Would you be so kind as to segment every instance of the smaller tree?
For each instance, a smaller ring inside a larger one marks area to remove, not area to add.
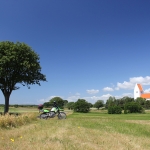
[[[74,108],[74,102],[68,102],[67,104],[67,108],[73,110]]]
[[[122,108],[119,106],[109,106],[108,109],[108,114],[121,114],[122,112]]]
[[[64,104],[64,100],[62,98],[58,97],[56,97],[52,98],[49,102],[51,107],[52,106],[53,106],[54,101],[57,103],[58,107],[63,108]]]
[[[130,102],[134,102],[134,98],[128,97],[129,96],[125,96],[122,98],[120,99],[125,103],[123,104]]]
[[[17,108],[18,108],[18,104],[15,104],[14,107]]]
[[[93,106],[93,104],[92,103],[88,103],[90,108],[94,107]]]
[[[110,96],[106,102],[105,108],[108,109],[108,107],[116,105],[115,104],[114,100],[115,101],[116,100],[115,97]]]
[[[51,106],[50,103],[51,102],[46,102],[42,105],[47,108]]]
[[[146,99],[144,98],[139,97],[134,101],[136,102],[142,106],[143,108],[145,105]]]
[[[136,102],[128,102],[130,103],[126,103],[124,107],[124,112],[127,113],[143,113],[144,111],[144,110],[140,104]]]
[[[78,100],[79,101],[75,102],[74,107],[74,111],[77,112],[81,112],[86,113],[90,111],[90,106],[88,102],[86,100],[82,99],[78,99]]]
[[[150,109],[150,100],[146,100],[145,103],[145,109]]]
[[[68,101],[69,100],[63,100],[64,102],[64,107],[67,107]]]
[[[99,110],[99,108],[104,106],[104,101],[103,100],[99,100],[94,104],[95,105],[93,106]]]

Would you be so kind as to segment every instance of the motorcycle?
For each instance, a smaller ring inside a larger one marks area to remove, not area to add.
[[[39,109],[40,112],[42,112],[39,117],[40,119],[44,119],[53,118],[56,116],[59,118],[57,119],[66,119],[66,116],[67,118],[65,111],[64,113],[62,108],[61,110],[59,107],[53,107],[50,111],[46,109]]]

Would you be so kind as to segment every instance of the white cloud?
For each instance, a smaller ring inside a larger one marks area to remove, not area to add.
[[[143,85],[150,85],[150,76],[143,77],[139,76],[141,77],[136,77],[130,78],[130,82],[135,83],[133,84],[140,83]]]
[[[109,94],[104,94],[106,95],[102,95],[101,98],[105,100],[106,99],[107,99],[111,96],[113,95]]]
[[[104,89],[103,87],[103,91],[111,91],[109,92],[114,91],[113,88],[109,87],[105,87]]]
[[[111,96],[113,95],[107,94],[100,96],[91,96],[87,97],[89,96],[85,97],[81,97],[80,95],[76,95],[70,96],[67,98],[66,99],[70,102],[75,102],[79,99],[84,99],[89,102],[92,103],[94,103],[98,100],[104,100],[105,101]]]
[[[77,92],[78,93],[74,94],[79,96],[81,94]]]
[[[135,85],[136,84],[132,84],[134,83],[124,81],[123,83],[119,83],[118,81],[117,85],[117,89],[133,89]]]
[[[88,94],[94,94],[99,93],[99,90],[96,90],[92,89],[90,90],[86,90]]]
[[[119,87],[116,87],[115,90],[119,90]]]
[[[121,97],[121,98],[126,96],[130,97],[134,97],[133,93],[123,93]]]
[[[39,104],[43,104],[45,101],[45,99],[41,99],[36,102]]]
[[[76,102],[79,98],[80,100],[80,95],[76,95],[72,96],[70,96],[66,99],[70,102]]]
[[[94,103],[98,100],[104,100],[105,103],[107,99],[111,96],[113,95],[109,94],[104,94],[106,95],[99,96],[95,96],[87,97],[83,97],[83,99],[84,99],[91,103]]]
[[[150,88],[143,91],[146,93],[150,93]]]
[[[37,101],[38,105],[40,103],[41,104],[42,102],[42,104],[49,101],[50,100],[55,97],[59,97],[63,98],[60,96],[50,96],[48,97],[44,99],[45,98],[38,100]]]
[[[134,89],[135,84],[138,83],[142,84],[143,85],[150,85],[150,76],[143,77],[139,76],[141,77],[135,77],[129,78],[129,79],[128,83],[127,81],[125,81],[122,83],[118,82],[117,85],[116,89],[115,87],[116,90],[123,89]]]

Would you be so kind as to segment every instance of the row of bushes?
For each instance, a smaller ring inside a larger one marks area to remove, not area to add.
[[[128,102],[130,103],[126,103],[124,107],[124,112],[125,114],[130,113],[144,113],[145,111],[141,105],[135,102]],[[121,114],[122,112],[122,108],[119,106],[115,105],[113,106],[109,106],[108,109],[108,114]]]
[[[37,108],[37,105],[25,105],[13,104],[15,105],[10,104],[9,107],[16,107],[14,108],[23,107],[30,107]],[[5,105],[4,104],[0,104],[0,107],[4,108]]]

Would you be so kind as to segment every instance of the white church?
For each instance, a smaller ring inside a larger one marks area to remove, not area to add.
[[[141,84],[136,84],[134,90],[134,99],[138,98],[139,97],[147,99],[145,100],[150,100],[150,93],[144,93],[144,92],[143,88]]]

